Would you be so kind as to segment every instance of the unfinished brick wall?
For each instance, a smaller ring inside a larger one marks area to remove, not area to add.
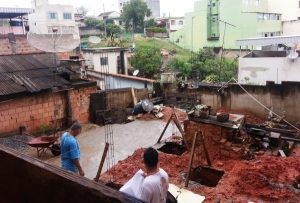
[[[9,42],[8,37],[4,36],[1,36],[0,39],[0,55],[8,55],[21,53],[25,54],[34,53],[43,53],[43,52],[31,46],[30,45],[27,40],[26,36],[16,36],[16,44],[14,45],[10,43]]]
[[[89,123],[89,108],[90,94],[96,91],[96,87],[80,88],[79,90],[71,90],[67,92],[47,93],[22,98],[18,98],[6,102],[0,103],[0,135],[3,135],[18,132],[21,126],[25,126],[30,133],[39,132],[42,126],[47,126],[51,129],[57,124],[57,128],[69,120],[76,120],[82,123]],[[67,114],[68,110],[71,110],[69,117]],[[70,102],[67,100],[69,96]]]
[[[204,137],[205,144],[209,154],[211,160],[219,160],[223,158],[241,158],[244,152],[244,148],[242,144],[234,144],[230,141],[232,138],[233,133],[231,129],[222,128],[218,126],[207,124],[199,123],[188,120],[184,122],[185,137],[186,136],[189,146],[192,146],[194,136],[197,131],[201,131],[203,133]],[[198,142],[201,150],[200,156],[202,163],[206,163],[205,154],[204,154],[202,141],[201,140]]]
[[[70,107],[69,110],[71,111],[72,117],[71,119],[74,121],[75,120],[79,121],[81,123],[87,123],[89,122],[89,118],[90,96],[91,94],[96,93],[96,87],[92,87],[88,88],[83,88],[69,91],[68,93],[70,104],[69,102]]]

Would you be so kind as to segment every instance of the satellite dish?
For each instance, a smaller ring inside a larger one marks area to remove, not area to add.
[[[293,61],[294,63],[294,60],[298,58],[299,56],[299,54],[295,51],[297,50],[291,50],[291,51],[287,57],[289,59]]]
[[[48,28],[48,32],[42,31],[44,27],[42,26],[38,26],[37,24],[31,23],[30,26],[30,32],[28,32],[27,37],[28,42],[31,46],[43,51],[48,52],[56,53],[59,52],[66,52],[71,51],[78,47],[80,43],[80,37],[78,32],[76,32],[76,29],[72,30],[63,30],[65,26],[61,25],[52,26],[52,29]]]
[[[97,36],[90,36],[88,39],[89,42],[93,44],[97,44],[101,43],[101,38]]]
[[[139,74],[139,70],[135,70],[133,74],[133,76],[137,76]]]

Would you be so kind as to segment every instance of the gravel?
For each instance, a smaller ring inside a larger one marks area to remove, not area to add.
[[[22,152],[28,149],[30,147],[25,143],[32,139],[32,137],[23,135],[17,135],[8,137],[2,138],[0,138],[0,144],[13,149],[18,151]]]

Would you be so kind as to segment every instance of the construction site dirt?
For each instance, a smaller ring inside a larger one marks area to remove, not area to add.
[[[220,153],[210,154],[213,158],[211,168],[225,172],[216,187],[210,187],[191,181],[188,187],[188,189],[197,194],[205,196],[205,202],[286,202],[295,203],[300,202],[300,190],[295,187],[295,182],[300,174],[300,148],[296,147],[293,152],[289,157],[282,157],[270,150],[262,150],[255,152],[254,158],[250,160],[245,160],[237,156],[224,156]],[[184,187],[186,174],[188,170],[188,165],[191,153],[186,150],[181,156],[159,152],[160,163],[160,167],[164,169],[168,174],[170,179],[170,183],[177,185],[179,187]],[[108,182],[111,180],[111,173],[114,172],[116,185],[123,185],[141,168],[143,168],[142,157],[144,149],[142,148],[135,151],[133,155],[122,161],[119,161],[116,166],[101,176],[101,181]],[[247,123],[257,124],[265,122],[263,118],[258,118],[248,112],[243,112],[239,111],[234,113],[244,114],[246,118]],[[215,142],[207,138],[206,143],[207,147],[214,151],[216,148]],[[200,159],[192,167],[202,166],[207,164],[204,159]],[[184,118],[184,113],[180,117],[182,122]]]
[[[198,194],[205,196],[207,202],[215,202],[220,199],[221,203],[231,199],[234,202],[246,202],[250,201],[267,202],[288,202],[295,203],[300,202],[300,190],[298,190],[293,187],[293,183],[300,174],[300,149],[294,155],[286,158],[270,156],[265,154],[258,156],[253,160],[249,161],[245,161],[232,159],[221,159],[213,163],[213,167],[225,171],[224,175],[216,187],[211,187],[203,186],[199,184],[191,183],[188,189]],[[160,167],[166,170],[170,178],[170,182],[180,187],[184,187],[185,178],[183,174],[186,173],[189,159],[189,153],[187,152],[180,156],[160,153]],[[137,149],[134,154],[123,161],[120,161],[114,168],[116,183],[122,185],[126,183],[140,168],[143,168],[142,157],[144,149]],[[109,182],[109,171],[100,178],[103,182]]]

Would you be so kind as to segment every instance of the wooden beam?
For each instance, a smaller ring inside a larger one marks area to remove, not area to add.
[[[160,143],[162,138],[166,131],[170,123],[173,119],[173,114],[172,114],[167,123],[165,127],[158,140],[157,143]]]
[[[98,182],[101,175],[101,174],[105,160],[109,149],[109,143],[106,143],[105,146],[103,154],[101,160],[96,176],[94,179],[94,181]]]
[[[188,167],[188,171],[185,183],[185,187],[188,187],[190,177],[192,168],[192,166],[194,158],[195,151],[197,138],[198,136],[198,132],[196,132],[194,136],[192,147],[191,154]]]

